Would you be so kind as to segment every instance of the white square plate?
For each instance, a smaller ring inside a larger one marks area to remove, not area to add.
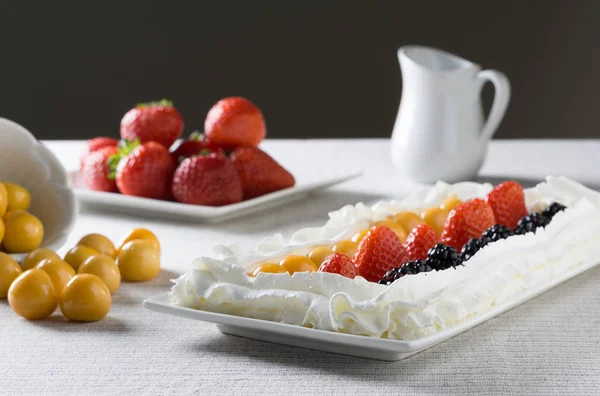
[[[528,290],[481,313],[473,316],[453,326],[444,329],[431,335],[413,340],[405,341],[367,337],[326,331],[268,321],[210,312],[181,307],[174,304],[170,301],[169,293],[165,293],[145,299],[144,305],[147,309],[166,314],[214,323],[222,333],[299,347],[381,360],[395,361],[403,359],[446,340],[483,322],[507,311],[543,293],[577,275],[593,267],[600,262],[597,257],[573,268],[562,276],[536,288]]]
[[[325,175],[316,180],[304,178],[297,180],[296,186],[238,203],[219,207],[192,205],[130,196],[114,193],[108,193],[88,190],[83,183],[80,173],[76,171],[68,173],[74,191],[80,203],[99,209],[116,212],[164,218],[172,220],[177,219],[191,220],[201,222],[215,223],[285,204],[292,201],[301,199],[312,193],[355,178],[361,175],[361,171],[348,172],[343,174]]]

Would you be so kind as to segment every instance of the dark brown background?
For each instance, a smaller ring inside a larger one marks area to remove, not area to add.
[[[86,138],[99,135],[117,135],[120,118],[134,103],[166,97],[172,99],[183,114],[187,132],[202,127],[206,112],[219,98],[232,95],[246,96],[258,104],[266,115],[269,136],[278,138],[341,137],[389,137],[400,100],[401,84],[395,49],[404,44],[425,44],[454,52],[483,66],[504,71],[512,81],[513,97],[506,117],[496,137],[503,138],[545,137],[600,137],[597,124],[600,83],[600,1],[476,1],[381,1],[276,1],[25,1],[0,0],[0,115],[22,123],[40,138],[64,139]]]

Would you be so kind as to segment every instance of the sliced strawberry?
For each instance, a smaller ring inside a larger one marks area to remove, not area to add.
[[[479,238],[483,232],[496,223],[493,211],[489,204],[482,199],[478,198],[462,204],[458,206],[449,213],[442,236],[442,243],[454,247],[457,251],[461,250],[464,244],[472,238]]]
[[[486,198],[486,202],[490,205],[494,213],[495,217],[497,223],[508,227],[514,229],[520,219],[528,214],[526,206],[524,192],[522,186],[518,183],[514,181],[507,181],[498,185],[490,192]]]
[[[426,259],[429,249],[430,249],[440,242],[440,238],[433,228],[426,224],[421,224],[412,229],[404,244],[404,246],[409,255],[411,261],[415,261],[421,259]]]
[[[333,253],[324,260],[319,269],[319,272],[326,272],[338,274],[348,278],[353,279],[356,275],[356,267],[354,263],[347,255],[340,253]]]
[[[401,267],[403,263],[410,261],[409,255],[396,235],[391,229],[385,226],[373,226],[360,243],[354,259],[357,269],[357,274],[371,282],[378,282],[385,274],[389,270],[397,267]]]

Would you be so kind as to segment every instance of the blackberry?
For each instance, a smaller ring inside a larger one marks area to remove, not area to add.
[[[406,275],[404,274],[406,273],[402,273],[400,267],[389,270],[386,273],[379,282],[379,284],[389,285],[398,279]]]
[[[449,246],[440,243],[436,245],[428,251],[428,256],[427,260],[432,269],[434,269],[438,271],[447,269],[451,267],[455,267],[462,264],[462,260],[460,256],[454,247]]]
[[[472,238],[464,245],[461,251],[461,257],[463,262],[468,260],[472,257],[482,248],[488,244],[490,240],[486,238]]]
[[[553,218],[555,214],[566,209],[566,206],[563,205],[555,202],[556,203],[552,203],[549,207],[542,211],[542,215],[548,218],[548,219],[552,219]]]
[[[511,229],[501,224],[497,224],[487,229],[482,235],[482,237],[490,241],[488,242],[493,242],[497,241],[501,239],[505,239],[514,234]]]
[[[519,220],[518,224],[514,231],[516,235],[517,234],[526,234],[524,233],[534,232],[537,228],[544,227],[549,224],[550,220],[549,218],[539,213],[532,213],[532,214],[525,216]]]
[[[389,285],[395,281],[406,275],[414,275],[423,272],[429,272],[433,270],[428,261],[428,260],[421,259],[421,260],[412,261],[404,263],[401,267],[392,269],[387,272],[378,283],[382,284]]]

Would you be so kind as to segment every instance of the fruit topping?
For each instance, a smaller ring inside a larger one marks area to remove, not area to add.
[[[455,196],[451,196],[444,201],[440,207],[442,209],[448,212],[452,210],[456,207],[463,203],[463,201],[462,201]]]
[[[567,207],[557,202],[553,203],[547,208],[542,211],[542,215],[548,218],[548,219],[552,219],[557,212],[564,211]]]
[[[167,149],[181,136],[184,127],[184,123],[181,115],[169,100],[163,100],[159,102],[153,102],[139,105],[127,112],[121,120],[120,133],[122,139],[132,141],[136,139],[141,143],[154,142],[161,145]]]
[[[364,229],[356,233],[351,237],[351,241],[357,243],[357,244],[361,242],[364,237],[365,237],[369,230],[368,228],[366,229]]]
[[[487,240],[489,244],[489,242],[493,242],[497,241],[501,239],[505,239],[513,235],[512,230],[506,226],[500,224],[496,224],[488,229],[482,234],[482,239]]]
[[[229,97],[221,100],[214,105],[209,111],[205,120],[204,127],[205,134],[209,140],[225,148],[233,148],[241,146],[249,146],[256,147],[265,138],[266,132],[265,120],[259,108],[247,99],[240,97]]]
[[[406,230],[403,226],[392,220],[384,220],[375,223],[376,226],[385,226],[391,229],[396,235],[400,240],[401,242],[405,241],[408,235],[407,228]]]
[[[101,148],[88,155],[82,163],[81,172],[83,182],[88,189],[96,191],[111,192],[119,192],[114,177],[111,179],[111,169],[108,163],[110,158],[118,154],[118,150],[116,146],[110,146]]]
[[[333,253],[330,247],[326,246],[319,246],[312,249],[307,256],[310,260],[311,260],[318,266],[320,266],[325,259]]]
[[[337,242],[331,246],[331,251],[345,254],[350,257],[354,257],[355,254],[358,248],[359,244],[350,240],[342,240]]]
[[[356,275],[356,267],[354,263],[347,255],[340,253],[333,253],[324,260],[319,269],[319,272],[326,272],[338,274],[348,278],[353,279]]]
[[[470,239],[479,237],[484,231],[496,223],[493,211],[489,204],[482,199],[477,198],[460,205],[455,208],[449,213],[441,239],[444,244],[451,246],[458,250],[462,249],[463,245]]]
[[[178,202],[197,205],[221,206],[239,202],[243,199],[242,185],[236,169],[230,160],[222,154],[213,152],[208,154],[195,156],[185,159],[176,170],[173,178],[172,189],[173,196]]]
[[[527,215],[527,211],[523,189],[521,185],[514,181],[507,181],[498,185],[487,195],[486,200],[492,209],[497,223],[513,229],[517,226],[518,220]]]
[[[450,246],[440,243],[431,248],[428,253],[427,258],[428,264],[434,269],[438,271],[462,265],[462,260],[456,249],[454,247]]]
[[[287,269],[282,266],[278,264],[272,263],[264,263],[259,266],[255,269],[253,270],[251,275],[255,277],[260,273],[262,272],[267,273],[287,273]]]
[[[426,224],[420,224],[411,231],[404,243],[404,247],[409,255],[410,260],[427,259],[428,251],[440,241],[439,235],[435,232],[433,228]]]
[[[356,264],[357,268],[357,274],[371,282],[378,282],[386,272],[410,260],[407,252],[396,235],[390,228],[383,226],[373,226],[361,242],[353,260]]]
[[[443,231],[448,214],[448,211],[437,207],[433,207],[424,211],[421,216],[428,225],[439,235],[441,235]]]
[[[420,216],[415,213],[411,212],[400,212],[394,216],[394,221],[403,227],[405,231],[409,232],[419,224],[426,224],[425,220],[423,220]]]
[[[549,218],[539,213],[532,213],[526,216],[525,216],[519,220],[517,226],[514,231],[514,233],[519,235],[531,232],[535,232],[537,228],[544,227],[549,224],[550,220]]]
[[[259,149],[254,147],[241,147],[234,150],[231,155],[231,160],[240,177],[244,199],[249,199],[294,186],[295,182],[294,176],[290,173],[266,153]]]
[[[390,270],[383,276],[379,282],[380,284],[389,285],[395,281],[406,275],[415,275],[419,273],[426,272],[430,272],[435,268],[432,268],[430,264],[430,260],[426,259],[418,259],[420,260],[410,261],[402,265],[402,267],[398,267]]]
[[[475,255],[478,251],[489,243],[489,239],[476,238],[472,238],[464,245],[461,251],[461,257],[464,263],[465,262]]]
[[[318,270],[318,268],[314,262],[307,257],[303,256],[293,255],[289,255],[280,261],[279,265],[286,269],[291,276],[296,272],[314,272]]]

